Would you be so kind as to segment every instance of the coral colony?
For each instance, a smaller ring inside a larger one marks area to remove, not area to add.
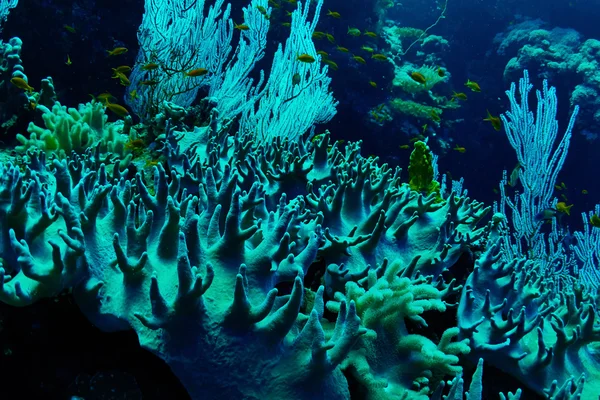
[[[43,80],[38,92],[30,86],[19,56],[23,43],[17,37],[0,43],[2,118],[33,102],[37,115],[11,156],[3,157],[0,185],[0,301],[21,308],[68,289],[87,318],[103,331],[135,330],[141,346],[166,362],[194,399],[350,399],[348,377],[356,381],[366,399],[464,399],[461,359],[479,364],[466,399],[481,399],[483,360],[519,380],[522,386],[553,399],[598,399],[600,372],[596,349],[600,341],[596,291],[599,283],[600,233],[588,220],[596,213],[584,214],[585,228],[569,246],[563,243],[565,232],[548,214],[558,206],[552,191],[566,156],[577,107],[564,134],[558,133],[556,91],[546,83],[537,94],[537,112],[530,111],[531,89],[527,72],[507,93],[511,108],[502,118],[503,127],[518,156],[521,191],[511,198],[500,185],[502,200],[487,206],[468,197],[461,181],[451,181],[437,172],[437,160],[425,142],[416,142],[407,172],[361,154],[361,143],[333,143],[328,132],[316,134],[315,125],[329,121],[337,112],[327,71],[311,40],[323,2],[297,4],[288,38],[274,53],[270,72],[254,71],[258,61],[264,58],[270,10],[267,0],[253,0],[244,11],[243,24],[234,24],[222,0],[206,8],[202,0],[185,7],[178,2],[148,1],[138,36],[140,51],[132,71],[115,70],[115,76],[127,85],[126,108],[113,99],[97,99],[72,109],[59,103],[51,77]],[[409,327],[425,327],[437,313],[456,313],[455,325],[436,336],[424,336]],[[462,279],[451,279],[453,266],[463,254],[471,254],[476,267]],[[311,265],[325,264],[323,274],[312,283],[306,278]],[[3,2],[0,17],[4,20],[16,2]],[[210,95],[198,103],[196,98],[201,88]],[[521,390],[498,398],[520,399]],[[121,118],[108,123],[109,110]],[[142,121],[135,125],[129,111]]]

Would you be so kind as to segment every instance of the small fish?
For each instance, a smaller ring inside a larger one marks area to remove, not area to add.
[[[206,75],[209,71],[207,69],[203,68],[197,68],[184,73],[185,76],[190,77],[198,77]]]
[[[258,5],[259,6],[256,6],[257,9],[261,14],[266,15],[267,13],[267,9],[262,6]]]
[[[128,49],[124,47],[117,47],[112,50],[107,50],[107,56],[115,56],[127,53],[128,51]]]
[[[158,84],[159,83],[158,80],[154,79],[150,80],[145,80],[140,82],[140,85],[149,86],[154,86]]]
[[[347,48],[339,46],[337,46],[337,50],[341,52],[347,53],[350,51]]]
[[[588,193],[588,191],[584,189],[581,191],[582,194],[587,195]]]
[[[72,62],[69,55],[67,55],[67,61],[64,63],[69,66],[72,65]]]
[[[465,83],[465,87],[466,86],[474,92],[481,92],[481,89],[478,83],[471,81],[468,79],[469,80]]]
[[[24,90],[28,92],[33,92],[34,88],[29,85],[25,80],[19,77],[15,77],[10,80],[10,81],[13,85],[20,89]]]
[[[361,64],[366,64],[366,63],[365,59],[359,56],[352,56],[352,59]]]
[[[348,29],[347,34],[351,36],[357,37],[361,35],[361,31],[360,30],[356,28],[352,28],[348,27]]]
[[[573,206],[573,204],[569,205],[566,204],[566,202],[558,202],[556,206],[556,211],[562,213],[566,214],[566,215],[570,216],[570,210]]]
[[[330,16],[337,19],[341,18],[341,17],[340,13],[329,10],[328,11],[327,16]]]
[[[35,110],[37,107],[37,103],[34,101],[30,101],[29,104],[29,106],[31,110]]]
[[[319,135],[315,135],[311,140],[312,143],[314,143],[319,140],[323,137],[324,137],[324,134],[317,134]]]
[[[383,54],[373,54],[371,58],[372,58],[378,61],[386,61],[389,59]]]
[[[369,53],[373,53],[374,51],[374,49],[370,47],[362,45],[361,49]]]
[[[315,62],[315,58],[308,54],[300,54],[302,55],[298,55],[296,59],[299,61],[306,63],[313,63]]]
[[[501,129],[501,120],[500,118],[496,116],[492,116],[488,109],[487,112],[487,118],[483,119],[483,121],[487,121],[491,123],[493,128],[497,131],[500,131]]]
[[[560,184],[562,188],[562,189],[567,190],[567,188],[564,182],[561,182]]]
[[[115,99],[115,97],[110,94],[111,93],[105,92],[97,96],[97,100],[98,99],[102,102],[107,103],[111,100],[109,99]]]
[[[275,8],[279,8],[281,7],[279,3],[278,3],[273,0],[268,0],[268,4],[273,7]]]
[[[129,96],[132,101],[133,100],[137,99],[138,95],[137,94],[137,90],[135,89],[133,90],[129,93]]]
[[[125,117],[129,114],[128,110],[124,107],[120,105],[111,103],[108,103],[104,105],[114,113],[121,117]]]
[[[300,74],[299,73],[295,73],[292,78],[292,85],[295,86],[299,84],[300,84],[301,78]]]
[[[366,31],[362,34],[365,36],[372,38],[377,38],[377,34],[375,32],[367,31]]]
[[[234,22],[234,29],[237,29],[241,31],[246,31],[250,29],[248,25],[244,24],[235,24]]]
[[[297,5],[297,0],[284,0],[289,4],[290,4],[294,6]]]
[[[466,151],[467,150],[463,147],[461,147],[457,145],[457,147],[456,145],[454,149],[453,147],[453,150],[458,151],[460,153],[465,153]]]
[[[446,73],[444,69],[441,68],[443,67],[438,67],[437,72],[438,76],[441,77],[445,77]]]
[[[454,91],[452,96],[452,100],[456,99],[459,100],[465,101],[467,100],[467,96],[465,93],[461,92],[456,92]]]
[[[153,62],[149,62],[141,67],[142,70],[145,71],[151,71],[156,69],[160,66],[158,64]]]
[[[426,133],[428,126],[428,124],[424,124],[423,126],[422,124],[422,134],[424,135]]]
[[[426,137],[420,134],[415,137],[411,138],[409,141],[410,143],[414,143],[418,141],[426,139],[424,138]]]
[[[427,81],[424,75],[416,71],[414,71],[409,74],[410,77],[416,82],[424,85]]]
[[[567,194],[562,193],[561,196],[561,197],[566,203],[568,200],[568,199],[566,195]]]
[[[556,190],[561,191],[562,189],[562,187],[561,186],[557,184],[557,185],[554,186]]]
[[[316,32],[313,32],[312,37],[313,39],[320,40],[324,39],[326,37],[326,33],[318,31],[314,31]]]
[[[519,162],[517,162],[516,166],[515,166],[510,175],[508,184],[512,187],[515,187],[518,182],[519,178],[519,172],[521,168],[521,166]]]
[[[410,149],[410,146],[408,145],[400,145],[399,148],[403,150]]]
[[[332,44],[336,43],[335,42],[335,40],[334,36],[328,33],[326,35],[327,40]]]
[[[74,27],[69,25],[63,25],[63,28],[67,31],[74,34],[75,32],[76,34],[76,31]]]
[[[126,86],[130,85],[130,82],[127,76],[126,76],[122,73],[115,73],[115,77],[114,75],[113,78],[119,79],[121,85]]]
[[[123,65],[112,69],[115,74],[118,73],[119,73],[123,74],[131,71],[133,69],[129,66]],[[115,76],[112,77],[115,78]]]
[[[441,117],[440,116],[435,110],[431,110],[430,115],[431,119],[435,122],[439,122],[441,121]]]
[[[369,81],[369,85],[373,87],[373,88],[377,88],[377,83],[373,81]]]
[[[327,52],[320,50],[322,51],[317,51],[317,55],[319,55],[323,57],[328,57],[329,54]]]
[[[338,64],[333,61],[329,59],[325,59],[321,61],[330,67],[334,70],[338,70]]]
[[[493,188],[493,192],[496,194],[499,194],[499,192],[497,188]]]
[[[556,217],[557,215],[557,210],[553,208],[550,208],[543,210],[538,213],[533,217],[536,222],[549,221]]]
[[[598,214],[593,214],[590,218],[590,223],[593,227],[600,228],[600,216],[596,215]]]
[[[281,26],[285,27],[289,27],[287,28],[291,27],[291,23],[287,22],[283,22],[282,24],[281,22]]]

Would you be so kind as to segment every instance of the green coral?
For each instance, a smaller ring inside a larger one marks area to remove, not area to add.
[[[418,103],[414,101],[408,100],[404,100],[399,98],[395,98],[390,102],[390,106],[392,110],[398,113],[412,117],[422,119],[429,121],[436,122],[433,115],[441,116],[443,110],[440,108]]]
[[[127,152],[124,146],[128,137],[119,133],[120,124],[107,123],[108,116],[104,113],[104,107],[101,103],[95,102],[80,104],[78,109],[66,107],[57,102],[50,108],[39,104],[37,109],[42,112],[41,117],[44,123],[44,127],[39,126],[32,122],[29,125],[28,130],[30,137],[18,134],[17,139],[21,144],[15,147],[18,152],[24,152],[32,148],[41,150],[49,154],[54,153],[60,158],[64,158],[72,152],[83,154],[88,148],[100,145],[101,152],[109,152],[118,156],[125,158]]]
[[[417,141],[414,146],[414,149],[411,155],[408,169],[409,173],[409,184],[412,190],[423,192],[427,194],[435,193],[439,193],[439,183],[434,180],[433,157],[429,148],[425,142]]]

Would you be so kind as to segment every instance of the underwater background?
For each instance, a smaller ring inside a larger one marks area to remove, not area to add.
[[[567,334],[571,340],[588,327],[594,337],[581,346],[588,346],[589,354],[580,357],[584,366],[579,365],[578,356],[565,356],[573,365],[556,374],[554,369],[543,379],[524,368],[517,374],[512,363],[521,353],[534,354],[531,346],[510,350],[509,361],[501,357],[497,360],[492,351],[486,348],[475,357],[461,357],[468,352],[455,350],[456,362],[448,361],[453,366],[431,372],[430,368],[422,367],[427,373],[399,386],[403,389],[387,394],[365,389],[369,385],[352,375],[352,368],[363,374],[359,367],[345,365],[334,380],[338,386],[341,379],[346,379],[350,399],[402,398],[413,399],[435,398],[435,383],[452,380],[461,367],[467,390],[480,356],[485,362],[480,399],[497,399],[499,392],[515,392],[520,389],[522,399],[600,399],[600,373],[586,375],[588,391],[582,396],[573,386],[558,393],[549,390],[549,383],[556,379],[560,388],[569,378],[578,382],[580,372],[597,370],[598,363],[596,350],[600,328],[596,323],[598,278],[579,279],[577,274],[583,267],[572,267],[586,258],[597,268],[597,258],[600,254],[600,235],[595,233],[594,212],[600,193],[598,154],[600,150],[600,28],[597,21],[600,16],[600,3],[595,0],[507,0],[378,0],[358,1],[325,0],[311,38],[315,49],[308,49],[304,43],[292,56],[293,61],[302,64],[327,66],[328,90],[303,98],[303,102],[315,101],[322,102],[323,108],[332,111],[314,119],[307,127],[315,127],[314,131],[306,130],[289,136],[294,141],[305,141],[308,149],[331,146],[326,150],[354,149],[354,142],[362,141],[359,152],[367,160],[378,158],[379,165],[386,163],[392,169],[402,167],[402,180],[408,183],[409,164],[416,164],[411,155],[418,146],[414,143],[426,143],[423,158],[435,156],[436,180],[441,183],[441,175],[445,174],[449,188],[453,181],[461,181],[457,195],[462,195],[464,189],[468,189],[468,198],[487,207],[500,202],[505,190],[507,198],[524,192],[517,178],[520,170],[526,167],[518,158],[507,137],[500,115],[510,110],[511,104],[505,93],[513,82],[518,83],[526,69],[534,89],[542,89],[545,78],[556,89],[559,138],[567,128],[575,107],[579,106],[566,158],[552,185],[552,199],[548,205],[533,212],[533,220],[540,222],[536,229],[549,238],[554,229],[560,231],[560,245],[576,254],[577,231],[588,232],[588,240],[597,241],[588,246],[588,256],[572,257],[567,272],[558,267],[569,278],[548,278],[548,273],[530,273],[526,278],[534,281],[542,275],[553,283],[539,283],[535,298],[558,297],[561,291],[567,292],[565,281],[577,288],[583,285],[585,295],[572,289],[583,321]],[[7,52],[3,54],[0,84],[0,140],[3,162],[18,160],[36,147],[44,153],[50,166],[53,159],[64,161],[71,151],[60,152],[46,141],[46,149],[38,141],[24,138],[34,131],[41,135],[42,131],[28,130],[30,123],[43,126],[41,104],[51,111],[56,100],[70,108],[90,102],[99,106],[98,110],[106,109],[107,124],[117,122],[116,129],[137,125],[138,136],[130,135],[118,147],[121,156],[127,154],[131,163],[120,176],[133,182],[143,169],[149,182],[155,166],[164,164],[169,178],[171,171],[185,170],[185,161],[178,160],[184,167],[175,168],[173,162],[159,157],[159,138],[170,143],[169,127],[174,126],[181,131],[193,131],[194,126],[211,127],[213,114],[202,100],[213,96],[212,88],[198,84],[198,94],[191,104],[184,104],[187,114],[179,121],[157,122],[158,108],[141,110],[137,98],[148,88],[159,83],[151,78],[143,82],[143,73],[167,68],[152,57],[140,58],[139,32],[145,5],[144,0],[82,0],[78,1],[22,0],[10,12],[1,26],[0,45],[8,43],[11,38],[18,37],[23,42],[19,57],[26,74],[26,83],[36,89],[43,87],[42,80],[51,76],[53,99],[50,105],[43,104],[40,96],[24,99],[23,95],[33,92],[11,80]],[[332,383],[328,383],[314,392],[299,390],[264,392],[239,390],[206,392],[190,390],[188,382],[172,371],[186,367],[169,365],[165,360],[176,360],[180,354],[160,357],[142,348],[165,338],[160,336],[142,340],[136,330],[125,329],[110,320],[108,329],[73,297],[74,285],[65,285],[23,307],[0,296],[0,378],[2,398],[11,399],[109,399],[270,398],[346,398],[344,394],[326,395]],[[305,240],[297,239],[297,248],[289,253],[300,259],[299,247],[310,248],[312,241],[308,237],[316,232],[322,249],[303,267],[306,292],[317,293],[320,283],[325,285],[326,301],[342,301],[329,291],[325,272],[333,260],[337,266],[346,259],[330,254],[333,244],[343,243],[340,232],[353,225],[334,218],[331,228],[334,239],[319,230],[328,227],[327,210],[334,209],[336,205],[323,206],[329,189],[321,189],[314,183],[315,196],[307,195],[301,209],[313,207],[325,214],[325,223],[311,213],[297,230],[306,234]],[[468,214],[475,220],[468,230],[460,231],[461,240],[447,265],[431,274],[430,282],[443,275],[446,280],[456,279],[456,285],[467,286],[477,262],[485,257],[493,246],[495,225],[482,233],[478,231],[487,225],[497,210],[479,218],[480,207],[476,204]],[[270,0],[260,13],[268,17],[270,25],[264,46],[265,57],[257,61],[248,75],[257,83],[261,78],[259,71],[263,69],[268,76],[277,46],[290,38],[291,13],[298,8],[296,0]],[[404,334],[415,333],[438,343],[446,330],[457,326],[461,296],[458,292],[444,302],[449,306],[425,306],[420,315],[405,318],[412,321],[404,329]],[[560,304],[539,308],[540,319],[548,318],[546,324],[532,328],[536,320],[529,304],[527,310],[528,322],[515,328],[516,333],[522,328],[535,337],[537,330],[551,330],[555,320],[551,313],[564,316],[575,311],[557,311],[568,303],[566,299]],[[290,200],[304,190],[306,181],[298,185],[267,189],[266,202],[268,211],[277,210],[279,198],[285,192]],[[249,16],[242,10],[249,5],[247,1],[235,1],[231,3],[231,19],[235,25],[233,43],[237,43],[237,35],[256,28],[243,25]],[[281,281],[267,280],[260,285],[266,297],[271,286],[279,288],[279,293],[294,298],[295,282],[293,278]],[[439,204],[453,203],[454,195],[435,189],[414,186],[411,181],[409,190],[417,191],[427,200],[432,193],[438,193]],[[317,74],[312,71],[301,76],[290,72],[291,78],[282,84],[293,87],[313,84]],[[253,129],[252,121],[260,121],[260,115],[241,122],[237,122],[239,116],[232,113],[229,130],[232,139],[236,130]],[[211,76],[212,71],[203,70],[204,65],[191,65],[178,72],[193,80],[195,76]],[[7,228],[3,226],[1,258],[17,260],[22,254],[8,256],[11,240]],[[361,213],[351,216],[352,212],[345,208],[339,219],[356,220],[356,225],[370,218],[377,220],[377,214]],[[427,245],[411,244],[402,261],[407,264],[416,256],[426,252]],[[328,328],[323,321],[327,339],[334,328],[339,305],[321,315],[333,325]],[[314,178],[324,188],[330,183],[347,188],[331,177],[344,175],[337,169],[331,176]],[[389,375],[374,367],[379,378],[407,374],[393,370],[399,360],[386,360],[389,364]],[[98,241],[109,243],[111,252],[114,231],[98,230]],[[366,254],[362,263],[351,272],[357,274],[361,267],[383,263],[383,256],[372,261]],[[123,76],[132,79],[125,84],[115,69],[120,66],[135,67],[130,77],[128,70]],[[226,232],[225,215],[232,201],[218,197],[223,205],[221,231]],[[296,167],[288,176],[275,167],[265,181],[281,172],[278,182],[307,166]],[[227,165],[226,155],[212,155],[206,159],[211,163]],[[500,312],[505,319],[509,308],[517,313],[524,305],[517,301]],[[518,255],[536,259],[532,254],[541,248],[532,245],[530,252],[519,248]],[[401,196],[395,192],[390,200],[383,195],[372,202],[372,207],[380,202],[394,201]],[[293,97],[274,103],[273,110],[294,103]],[[35,259],[51,260],[50,250],[41,251],[39,256],[32,250]],[[20,289],[6,289],[6,298],[25,298],[18,294]],[[151,309],[147,289],[139,289],[140,295],[147,303],[145,312]],[[390,250],[391,244],[379,244],[387,249],[380,254],[399,254],[404,250]],[[406,211],[407,219],[414,213],[423,214],[419,204]],[[252,195],[251,184],[243,183],[241,196]],[[186,11],[196,6],[196,1],[180,1]],[[257,372],[257,386],[264,385],[268,377]],[[515,332],[511,331],[500,339],[491,334],[493,343],[500,343]],[[278,145],[276,132],[262,141]],[[339,150],[345,160],[352,160],[352,150]],[[215,174],[217,181],[228,179],[228,171]],[[104,251],[97,250],[98,258],[115,258]],[[416,282],[428,273],[425,267],[422,273],[410,277]],[[475,303],[484,304],[485,290],[482,285],[482,292]],[[232,292],[236,281],[237,265],[229,286]],[[23,267],[12,266],[13,275],[23,273]],[[415,321],[422,317],[428,322],[425,329]],[[433,240],[430,246],[440,253],[439,241]],[[241,217],[240,225],[249,230],[251,224]],[[530,109],[536,113],[534,94],[530,98]],[[373,167],[372,173],[387,176],[387,172]],[[267,213],[261,218],[256,217],[258,226],[269,218]],[[115,313],[114,319],[122,318],[129,309]],[[15,172],[3,167],[3,174],[6,178]],[[380,255],[374,247],[360,251]],[[144,285],[150,287],[152,274],[148,273]],[[358,169],[365,165],[371,161],[357,161]],[[519,256],[509,254],[506,265]],[[498,294],[498,304],[509,295]],[[353,241],[357,237],[350,233],[345,240]],[[164,9],[177,1],[164,1]],[[209,274],[208,269],[202,272],[205,283]],[[378,314],[383,321],[390,310]],[[285,364],[290,371],[302,367]],[[553,355],[557,360],[561,353],[555,348]],[[140,202],[138,194],[131,197],[131,201]],[[91,170],[99,169],[99,163],[92,163]],[[504,170],[508,181],[501,185]],[[205,10],[212,5],[212,1],[206,0]],[[24,172],[26,168],[21,167],[21,175],[32,178]],[[304,149],[293,155],[302,158]],[[201,180],[209,175],[205,167]],[[176,297],[173,293],[165,289],[167,296]],[[302,324],[312,314],[308,310]],[[222,358],[224,369],[230,362]],[[5,268],[7,277],[11,267],[6,264]],[[219,138],[223,147],[228,139]],[[436,289],[442,292],[447,288],[442,285]],[[235,242],[252,241],[245,237]],[[470,344],[474,355],[475,344],[473,340]],[[178,233],[169,232],[177,241]],[[591,211],[590,218],[580,216]],[[141,206],[136,215],[145,213]],[[204,377],[204,382],[211,382],[211,377]],[[0,0],[4,6],[12,1]],[[247,168],[255,173],[259,167]],[[17,238],[29,240],[27,234]],[[437,231],[445,229],[440,222]],[[85,261],[86,267],[96,261]],[[134,81],[135,72],[142,74]],[[235,253],[236,245],[228,244]],[[185,323],[177,329],[186,330]],[[248,364],[244,368],[252,369],[254,365]],[[144,326],[151,325],[139,318]],[[85,193],[92,193],[93,189],[87,188]],[[53,236],[60,242],[60,237],[57,233]],[[469,330],[461,325],[462,333]],[[157,353],[164,351],[160,344]],[[422,226],[422,233],[430,229]],[[420,367],[428,362],[417,362]],[[431,212],[438,210],[434,204]],[[244,361],[253,360],[248,355]],[[253,176],[249,171],[244,177]],[[157,0],[146,3],[162,3]],[[312,335],[319,336],[318,329]],[[169,114],[161,108],[160,113]],[[413,293],[415,299],[421,294]],[[467,337],[456,334],[463,340]],[[488,357],[497,361],[488,362]],[[229,167],[238,166],[230,162]],[[109,180],[97,185],[108,184]]]

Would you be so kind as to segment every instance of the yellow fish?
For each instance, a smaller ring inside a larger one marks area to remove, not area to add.
[[[297,56],[297,60],[306,63],[311,63],[315,62],[315,58],[310,55],[306,54],[302,54]]]
[[[248,25],[242,24],[235,24],[234,22],[234,29],[237,29],[241,31],[246,31],[250,29]]]
[[[465,87],[466,86],[474,92],[481,92],[481,89],[478,83],[471,81],[468,79],[469,80],[465,83]]]
[[[361,49],[369,53],[373,53],[374,51],[374,49],[370,47],[362,45]]]
[[[153,62],[149,62],[141,67],[142,70],[147,71],[151,71],[156,69],[160,66],[158,64]]]
[[[430,116],[432,120],[436,122],[440,122],[441,120],[441,118],[439,114],[434,110],[433,109],[430,113]]]
[[[320,50],[322,51],[317,51],[317,54],[323,57],[328,57],[328,53],[324,51]]]
[[[324,59],[323,62],[324,63],[330,67],[334,70],[338,70],[338,64],[333,61],[328,59]]]
[[[116,73],[120,73],[123,74],[131,71],[131,67],[123,65],[112,69],[116,75]],[[116,78],[115,74],[114,76],[113,74],[113,78]]]
[[[348,27],[348,29],[347,34],[352,36],[357,37],[361,35],[361,31],[360,30],[356,28],[352,28]]]
[[[440,77],[444,77],[446,73],[445,74],[445,70],[440,67],[438,67],[437,72],[438,76]]]
[[[128,110],[124,107],[117,104],[108,103],[104,105],[114,113],[121,117],[125,117],[129,114]]]
[[[67,61],[64,63],[69,66],[72,65],[72,62],[69,55],[67,55]]]
[[[347,53],[350,51],[347,48],[339,46],[337,46],[337,50],[341,52]]]
[[[561,213],[563,213],[569,216],[570,216],[570,210],[573,206],[573,204],[569,205],[568,205],[564,202],[558,202],[556,206],[556,210]]]
[[[409,149],[411,147],[408,145],[400,145],[399,148],[403,150]]]
[[[412,79],[418,83],[422,84],[426,84],[426,80],[427,81],[424,75],[418,72],[415,71],[409,74],[409,75]]]
[[[371,58],[372,58],[378,61],[386,61],[389,59],[383,54],[373,54]]]
[[[19,77],[15,77],[10,80],[10,81],[13,85],[20,89],[24,90],[31,93],[34,89],[23,79]]]
[[[335,39],[334,36],[328,33],[327,32],[326,37],[329,42],[333,44],[335,43]]]
[[[312,38],[318,40],[324,39],[326,36],[326,34],[324,32],[316,31],[312,33]]]
[[[373,88],[377,88],[377,83],[373,81],[369,81],[369,83]]]
[[[365,36],[367,36],[371,38],[376,38],[377,36],[377,34],[373,32],[369,31],[366,31],[362,34]]]
[[[71,33],[76,33],[76,32],[75,28],[69,25],[63,25],[64,29]]]
[[[581,191],[582,194],[587,195],[588,193],[588,191],[584,189]]]
[[[596,215],[598,214],[593,214],[590,218],[590,223],[593,227],[600,228],[600,216]]]
[[[453,100],[456,99],[460,100],[465,101],[467,100],[467,96],[465,93],[461,92],[455,92],[454,90],[452,97]]]
[[[461,147],[457,145],[453,150],[458,151],[460,153],[465,153],[466,151],[467,150],[463,147]]]
[[[487,118],[484,119],[484,121],[487,121],[491,123],[493,127],[496,131],[500,131],[501,129],[501,119],[498,117],[492,116],[488,109],[487,111]]]
[[[357,56],[352,56],[352,59],[361,64],[366,64],[366,62],[363,57]]]
[[[341,17],[340,13],[331,11],[332,10],[328,10],[328,11],[327,15],[337,19],[341,18]]]
[[[185,76],[190,77],[198,77],[206,75],[209,71],[207,69],[203,68],[197,68],[184,73]]]
[[[112,50],[107,50],[107,56],[115,56],[127,53],[128,51],[128,49],[124,47],[117,47]]]

